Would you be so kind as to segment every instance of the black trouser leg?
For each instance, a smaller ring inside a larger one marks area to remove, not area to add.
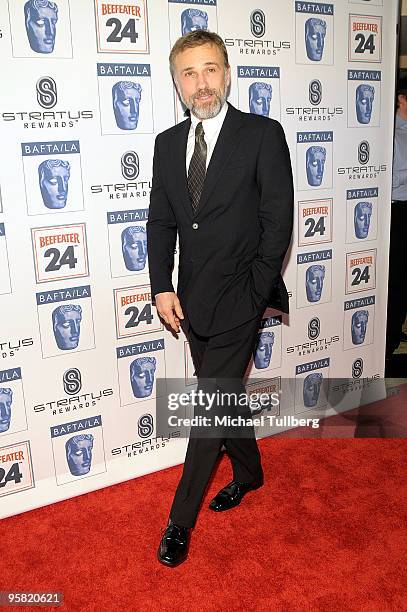
[[[210,477],[223,443],[231,457],[234,477],[243,482],[249,482],[261,479],[263,475],[259,453],[253,427],[245,427],[245,435],[250,436],[233,438],[233,432],[225,430],[224,437],[213,438],[203,437],[193,437],[198,433],[198,428],[191,428],[191,432],[182,475],[175,494],[170,514],[171,519],[177,524],[187,527],[193,527]],[[242,379],[248,365],[256,339],[260,316],[255,319],[227,332],[210,337],[197,336],[186,321],[183,327],[188,336],[191,352],[198,378],[198,386],[206,387],[206,379],[213,380],[217,389],[239,392],[244,390]],[[239,413],[245,416],[250,416],[249,407]],[[238,414],[235,406],[233,414]]]

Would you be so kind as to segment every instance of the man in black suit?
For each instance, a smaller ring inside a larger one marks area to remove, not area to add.
[[[277,121],[260,116],[243,113],[226,102],[230,81],[230,69],[226,47],[218,34],[200,30],[183,36],[175,44],[170,55],[170,68],[179,96],[190,112],[190,118],[158,135],[155,144],[152,187],[147,232],[149,268],[152,293],[160,316],[178,334],[180,325],[188,338],[199,387],[214,382],[213,389],[244,393],[243,378],[255,345],[260,321],[266,306],[272,306],[288,313],[288,296],[281,274],[282,263],[291,239],[293,208],[293,190],[290,158],[282,127]],[[190,531],[194,525],[207,484],[223,444],[232,462],[233,480],[220,491],[210,504],[212,511],[224,511],[238,505],[247,492],[263,485],[263,477],[260,456],[252,425],[238,429],[225,429],[214,436],[192,427],[182,476],[173,501],[169,519],[158,550],[158,558],[161,563],[174,567],[186,559],[188,551]],[[173,255],[178,230],[180,251],[177,294],[172,284]],[[234,410],[249,418],[250,408],[242,409],[236,405]]]

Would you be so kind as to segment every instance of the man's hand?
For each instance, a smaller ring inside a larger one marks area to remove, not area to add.
[[[180,319],[184,319],[184,317],[178,297],[175,292],[163,292],[155,295],[155,300],[157,311],[164,321],[177,333],[179,332]]]

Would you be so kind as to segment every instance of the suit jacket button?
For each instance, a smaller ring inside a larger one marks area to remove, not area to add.
[[[199,226],[198,223],[194,223],[193,222],[192,227],[194,230],[198,229]]]

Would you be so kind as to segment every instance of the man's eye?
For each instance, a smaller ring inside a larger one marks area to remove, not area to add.
[[[313,161],[312,164],[315,168],[318,164],[318,162],[317,161]]]
[[[54,178],[53,178],[49,180],[49,183],[53,185],[57,184],[57,180]]]
[[[317,38],[317,35],[315,34],[314,34],[310,37],[314,40],[318,39]]]
[[[122,101],[122,104],[126,106],[129,106],[130,102],[128,99],[126,99]]]
[[[44,23],[44,19],[38,19],[36,22],[37,25],[39,26],[43,26],[45,22]]]
[[[62,326],[64,329],[68,329],[70,326],[70,324],[68,322],[64,322],[63,324],[62,322]]]

